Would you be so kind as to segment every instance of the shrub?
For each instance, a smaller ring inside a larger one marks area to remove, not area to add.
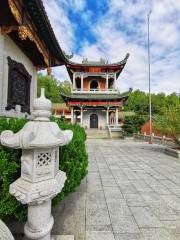
[[[74,125],[68,124],[62,120],[60,120],[53,118],[52,121],[56,121],[60,128],[64,130],[67,129],[71,129],[73,132],[73,140],[67,145],[60,148],[60,169],[66,172],[67,178],[65,185],[61,193],[59,193],[53,201],[54,205],[58,204],[62,199],[76,188],[80,184],[81,180],[85,177],[87,173],[88,157],[86,151],[85,145],[86,135],[84,129],[78,125]],[[0,146],[0,218],[6,221],[13,218],[19,221],[24,220],[27,214],[27,208],[25,205],[21,205],[13,196],[9,194],[9,185],[17,179],[20,175],[20,162],[21,150],[16,150],[7,148],[3,146]],[[21,120],[14,119],[0,118],[0,133],[5,130],[11,130],[15,132],[19,131],[23,127],[27,120],[25,119],[19,119]]]
[[[122,127],[125,133],[128,134],[132,134],[136,132],[140,131],[140,127],[147,121],[148,117],[146,116],[144,116],[136,114],[137,115],[129,116],[125,116],[124,123],[123,127]]]
[[[163,114],[161,115],[157,115],[153,124],[153,128],[160,133],[164,135],[166,135],[172,138],[177,144],[180,148],[180,105],[178,104],[177,106],[167,107],[163,109]]]

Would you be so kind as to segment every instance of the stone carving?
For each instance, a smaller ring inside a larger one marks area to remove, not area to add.
[[[10,231],[6,225],[0,220],[0,239],[3,240],[14,240],[14,239]]]
[[[115,124],[115,112],[111,112],[110,115],[110,124],[113,125]]]
[[[25,68],[24,65],[13,60],[9,57],[7,58],[9,67],[8,80],[8,97],[6,110],[7,110],[15,109],[17,104],[21,106],[21,111],[24,112],[30,113],[30,91],[31,77]]]
[[[28,204],[28,220],[25,226],[25,234],[28,239],[50,240],[50,234],[54,221],[51,212],[51,199],[55,197],[63,188],[66,178],[66,174],[62,171],[59,170],[59,147],[68,144],[71,140],[73,135],[72,131],[68,130],[62,131],[55,122],[50,122],[49,118],[51,114],[51,102],[44,97],[44,89],[41,93],[41,97],[34,101],[34,110],[32,113],[34,117],[34,121],[29,121],[19,132],[15,134],[11,131],[8,130],[1,133],[1,144],[8,147],[15,148],[21,148],[22,152],[21,163],[22,163],[21,174],[20,178],[10,185],[10,193],[19,201],[23,204]]]

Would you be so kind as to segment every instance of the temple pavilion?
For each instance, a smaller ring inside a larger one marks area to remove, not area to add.
[[[129,92],[123,93],[125,94],[120,93],[117,87],[117,81],[119,76],[126,64],[129,55],[128,53],[123,60],[119,62],[110,64],[102,58],[98,61],[89,61],[85,58],[81,63],[77,63],[69,61],[66,67],[72,82],[72,87],[70,95],[62,95],[63,99],[70,108],[71,112],[71,123],[80,122],[81,126],[87,129],[91,128],[104,129],[110,125],[118,125],[118,112],[125,103],[129,96]]]

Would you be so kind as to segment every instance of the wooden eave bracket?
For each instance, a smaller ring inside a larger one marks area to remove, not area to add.
[[[33,25],[29,23],[27,25],[27,23],[23,25],[22,13],[22,9],[19,2],[19,5],[17,0],[16,2],[13,0],[8,0],[8,4],[11,12],[17,22],[17,26],[2,26],[1,29],[1,33],[4,34],[8,34],[12,32],[13,31],[17,31],[20,39],[23,41],[24,41],[28,38],[30,41],[34,42],[36,46],[38,51],[43,57],[45,65],[41,68],[40,68],[37,66],[39,70],[42,69],[44,69],[50,66],[49,57],[48,51],[47,50],[43,43],[40,39],[36,33],[36,30],[35,30]]]

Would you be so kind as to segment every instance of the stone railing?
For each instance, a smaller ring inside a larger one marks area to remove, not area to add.
[[[151,136],[146,134],[147,133],[142,134],[138,133],[134,133],[133,136],[134,139],[137,140],[149,142],[151,139],[153,143],[157,144],[171,147],[175,147],[176,145],[173,140],[173,139],[165,137],[166,136],[159,137],[161,136],[155,136],[153,133],[151,138]]]
[[[109,134],[110,138],[112,138],[112,135],[111,130],[109,125],[107,125],[107,127]]]
[[[108,133],[109,131],[110,138],[124,138],[123,130],[122,129],[120,125],[107,125]]]

